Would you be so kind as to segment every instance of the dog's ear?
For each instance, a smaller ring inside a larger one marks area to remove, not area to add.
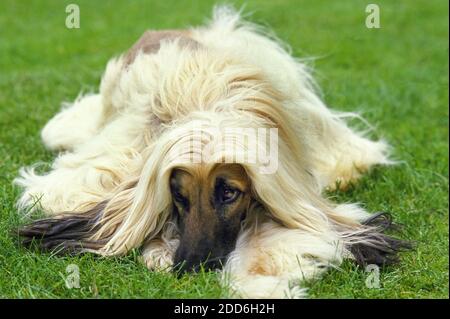
[[[368,231],[365,233],[362,241],[355,243],[350,246],[350,251],[352,254],[356,263],[361,266],[365,266],[370,264],[381,265],[379,266],[395,264],[399,261],[398,253],[409,250],[413,248],[413,243],[408,241],[398,239],[384,233],[385,231],[398,229],[398,226],[392,223],[390,215],[384,212],[380,212],[370,217],[362,223],[364,226],[368,227]]]
[[[43,250],[57,250],[62,253],[76,253],[88,251],[93,251],[103,255],[121,255],[136,247],[140,246],[147,236],[154,237],[159,232],[167,217],[167,211],[155,211],[144,205],[136,209],[130,209],[135,197],[137,179],[131,179],[118,187],[114,193],[106,200],[83,212],[74,212],[62,213],[50,218],[38,220],[20,229],[17,233],[25,246],[29,246],[34,242]],[[143,191],[148,195],[148,189],[144,187]],[[150,200],[144,203],[151,205]]]
[[[125,66],[132,64],[136,57],[140,52],[147,54],[155,53],[159,51],[160,45],[162,40],[170,40],[179,39],[179,44],[184,47],[185,46],[195,48],[199,47],[199,43],[190,37],[190,32],[186,30],[165,30],[163,31],[146,31],[134,45],[130,49],[125,56]]]
[[[100,226],[100,221],[107,202],[101,202],[88,211],[77,213],[63,213],[50,218],[41,219],[33,222],[19,229],[18,234],[22,245],[29,247],[33,245],[39,249],[59,253],[65,253],[74,254],[89,250],[98,250],[104,246],[108,239],[107,237],[94,240],[92,238],[98,230]]]

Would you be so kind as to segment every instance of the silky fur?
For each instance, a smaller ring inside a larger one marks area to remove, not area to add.
[[[172,169],[181,165],[189,170],[192,164],[180,164],[171,152],[181,147],[183,141],[192,137],[193,128],[200,129],[218,143],[222,143],[212,129],[229,127],[250,128],[278,128],[278,168],[274,174],[261,174],[256,164],[241,163],[251,180],[253,196],[261,203],[252,207],[237,242],[222,271],[224,284],[231,287],[231,296],[248,297],[304,297],[307,291],[300,287],[301,281],[318,277],[329,267],[337,267],[346,258],[355,258],[351,247],[386,248],[389,255],[391,247],[377,228],[363,223],[370,215],[357,204],[334,204],[320,194],[326,188],[345,187],[375,164],[391,164],[388,155],[388,145],[383,141],[372,141],[347,126],[345,118],[358,116],[352,113],[338,113],[327,108],[316,93],[308,68],[300,61],[292,57],[287,49],[264,29],[241,20],[238,13],[230,7],[215,8],[212,21],[203,27],[189,29],[183,33],[197,45],[186,45],[176,36],[161,40],[157,49],[151,52],[140,51],[109,60],[98,93],[78,97],[74,103],[65,106],[42,130],[43,143],[51,150],[61,150],[48,173],[37,174],[34,167],[22,169],[15,182],[24,189],[17,206],[30,214],[37,208],[41,209],[55,222],[72,213],[79,217],[85,212],[97,212],[94,227],[77,234],[80,243],[91,243],[83,249],[107,256],[126,254],[130,249],[142,247],[143,260],[150,269],[170,269],[178,243],[176,227],[171,217],[171,202],[169,179]],[[225,144],[217,160],[230,157]],[[240,145],[244,151],[250,145]]]

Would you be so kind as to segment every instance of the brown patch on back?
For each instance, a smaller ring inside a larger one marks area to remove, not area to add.
[[[129,50],[125,57],[125,66],[129,65],[134,61],[136,57],[141,51],[146,54],[155,53],[159,51],[161,42],[163,40],[172,40],[179,39],[179,45],[183,47],[189,47],[194,49],[200,47],[200,45],[198,42],[191,38],[190,31],[184,30],[164,30],[162,31],[146,31],[134,45]]]

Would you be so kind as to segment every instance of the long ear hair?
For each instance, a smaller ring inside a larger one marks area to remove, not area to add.
[[[392,222],[388,213],[379,213],[372,216],[356,204],[336,204],[323,197],[314,177],[306,171],[309,167],[298,165],[294,155],[289,151],[290,147],[282,139],[279,144],[279,166],[276,172],[270,175],[261,174],[254,165],[243,164],[252,181],[255,196],[262,205],[272,219],[288,228],[302,229],[308,232],[312,233],[326,241],[337,238],[344,248],[344,254],[360,265],[372,264],[383,265],[392,264],[398,262],[398,253],[413,248],[412,243],[398,239],[386,234],[386,231],[399,229]]]
[[[36,221],[22,228],[18,232],[23,244],[29,245],[34,241],[41,249],[50,250],[58,250],[62,252],[92,252],[104,255],[121,255],[136,247],[140,246],[146,237],[153,237],[159,233],[170,213],[170,198],[168,182],[170,171],[164,168],[164,159],[165,147],[171,146],[162,138],[160,147],[150,148],[144,151],[145,164],[142,169],[127,181],[123,182],[108,198],[84,211],[72,212],[64,212],[55,216]]]

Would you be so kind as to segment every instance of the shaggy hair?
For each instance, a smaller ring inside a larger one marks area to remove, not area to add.
[[[250,207],[248,216],[242,226],[234,249],[228,257],[222,271],[224,285],[229,286],[234,296],[260,298],[304,297],[306,292],[300,281],[318,277],[330,267],[337,267],[347,257],[362,265],[371,263],[382,264],[396,262],[396,253],[408,245],[382,233],[391,224],[384,214],[371,215],[355,203],[336,204],[321,196],[324,189],[344,188],[374,165],[394,163],[388,158],[388,145],[383,141],[372,141],[347,126],[345,118],[358,116],[352,113],[338,113],[327,108],[316,93],[311,76],[305,64],[293,58],[282,44],[262,28],[241,20],[239,14],[229,7],[219,7],[214,9],[213,20],[205,26],[186,30],[149,31],[125,54],[109,61],[102,79],[99,93],[77,97],[74,103],[65,106],[42,130],[43,143],[50,149],[61,151],[47,174],[37,174],[34,167],[22,169],[15,183],[24,189],[17,206],[28,213],[39,208],[49,216],[20,229],[24,245],[38,239],[41,248],[76,253],[88,251],[107,256],[123,255],[135,248],[142,248],[142,257],[149,269],[170,269],[179,241],[173,210],[169,181],[172,170],[181,166],[188,171],[198,164],[180,162],[176,154],[183,154],[185,142],[200,133],[208,135],[211,142],[223,144],[217,162],[232,157],[230,143],[239,142],[243,151],[252,147],[232,134],[224,142],[214,130],[228,128],[276,128],[278,132],[278,167],[272,174],[263,174],[256,163],[239,162],[251,180],[253,197],[260,203]],[[190,153],[201,151],[189,149]]]

